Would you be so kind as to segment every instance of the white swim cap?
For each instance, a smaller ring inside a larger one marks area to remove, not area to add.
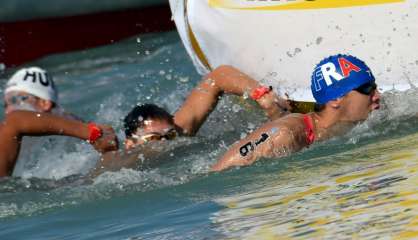
[[[38,67],[22,68],[14,74],[9,80],[6,85],[5,94],[14,91],[20,91],[25,92],[45,100],[49,100],[57,104],[58,99],[57,92],[55,85],[52,79],[46,71]]]

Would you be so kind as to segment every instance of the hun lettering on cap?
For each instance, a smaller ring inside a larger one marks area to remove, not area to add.
[[[23,76],[23,81],[28,81],[26,80],[31,79],[32,82],[35,83],[38,81],[43,85],[43,86],[48,87],[52,81],[50,81],[50,76],[46,73],[35,71],[37,72],[31,72],[27,70],[25,73],[24,78]]]
[[[329,62],[324,64],[317,68],[315,72],[315,76],[317,77],[316,81],[314,82],[316,91],[320,91],[321,90],[321,86],[320,81],[325,81],[326,85],[328,86],[332,85],[333,81],[332,81],[331,77],[337,81],[339,81],[348,77],[349,77],[352,71],[359,72],[361,71],[361,68],[357,66],[345,58],[343,57],[339,57],[338,60],[339,67],[341,70],[342,75],[337,71],[337,67],[333,62]]]

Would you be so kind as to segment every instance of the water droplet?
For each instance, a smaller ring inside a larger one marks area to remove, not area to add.
[[[240,135],[240,139],[244,139],[245,138],[247,134],[245,133],[241,133]]]
[[[187,83],[189,81],[189,77],[179,77],[179,81],[183,83]]]
[[[316,44],[318,45],[322,43],[321,42],[323,41],[323,38],[322,37],[318,37],[316,40]]]
[[[145,160],[145,158],[143,154],[139,154],[137,159],[141,161],[142,164]]]
[[[235,113],[239,112],[241,109],[240,105],[236,104],[235,103],[232,107],[232,111]]]

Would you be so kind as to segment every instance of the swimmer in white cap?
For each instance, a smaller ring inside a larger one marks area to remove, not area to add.
[[[24,110],[43,113],[50,113],[72,119],[79,119],[79,118],[71,114],[65,112],[62,107],[58,103],[58,92],[51,75],[45,70],[38,67],[31,67],[27,68],[23,68],[14,73],[7,83],[5,88],[4,103],[4,110],[6,115],[16,110]]]
[[[88,140],[95,148],[101,152],[117,149],[117,140],[112,127],[91,123],[87,124],[80,121],[74,116],[65,112],[58,104],[58,93],[52,78],[46,71],[38,67],[31,67],[19,70],[10,78],[6,85],[4,100],[5,113],[6,115],[4,121],[0,123],[0,177],[11,175],[15,169],[18,157],[29,158],[31,155],[31,148],[41,143],[36,139],[23,139],[24,136],[35,136],[62,135],[76,137],[84,140]]]
[[[22,68],[14,74],[9,80],[6,85],[4,98],[5,104],[5,113],[7,114],[15,110],[26,110],[38,112],[51,112],[53,108],[57,106],[58,96],[55,85],[50,75],[44,70],[38,67]]]

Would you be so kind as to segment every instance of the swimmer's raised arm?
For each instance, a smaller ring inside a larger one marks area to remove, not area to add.
[[[64,118],[49,114],[24,111],[16,111],[7,115],[5,119],[0,125],[0,177],[11,175],[18,156],[22,137],[27,136],[65,135],[78,138],[84,140],[88,140],[91,136],[91,130],[89,130],[88,124],[73,120],[69,120]],[[108,126],[99,125],[102,135],[92,144],[97,151],[102,152],[116,150],[118,147],[117,139],[112,128]]]
[[[183,132],[188,135],[194,135],[203,123],[207,117],[215,107],[218,101],[220,96],[224,93],[232,94],[242,96],[246,94],[250,95],[256,89],[261,87],[260,83],[233,67],[229,66],[220,66],[206,76],[204,78],[200,84],[193,90],[179,110],[175,113],[174,118],[176,125],[182,128]],[[290,107],[286,100],[278,97],[272,90],[261,95],[256,101],[265,111],[267,115],[270,119],[275,119],[281,117],[286,114],[286,110]]]
[[[305,135],[303,131],[300,127],[294,127],[292,123],[294,123],[299,120],[290,120],[292,125],[284,124],[280,119],[265,124],[261,127],[247,136],[247,137],[233,144],[218,162],[212,167],[212,171],[219,171],[236,166],[244,166],[249,165],[261,158],[265,158],[282,157],[287,155],[292,152],[297,151],[306,146]]]

